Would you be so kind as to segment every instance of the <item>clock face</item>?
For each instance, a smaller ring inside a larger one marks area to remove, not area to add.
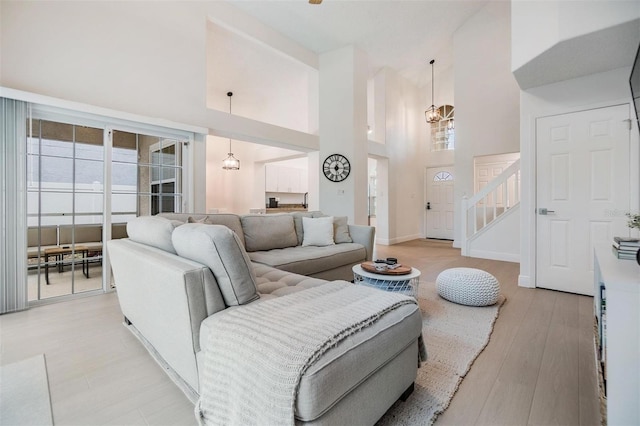
[[[345,180],[348,176],[350,172],[350,164],[346,157],[342,155],[338,154],[333,154],[326,158],[323,164],[323,171],[326,178],[334,182],[340,182]]]

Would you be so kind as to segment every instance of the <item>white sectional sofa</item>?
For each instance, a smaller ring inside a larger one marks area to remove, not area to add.
[[[246,251],[242,233],[256,235],[255,231],[239,225],[238,217],[233,215],[209,215],[219,226],[200,223],[184,223],[185,216],[168,215],[173,219],[158,217],[137,218],[128,224],[129,238],[109,241],[107,245],[121,308],[126,322],[145,342],[152,353],[163,361],[189,391],[196,395],[201,391],[203,364],[217,316],[231,309],[238,310],[282,296],[322,286],[328,281],[275,268],[255,261],[266,250]],[[412,391],[419,361],[422,320],[417,304],[409,303],[383,314],[372,324],[353,333],[323,354],[302,376],[295,401],[295,424],[374,424],[395,401]],[[325,272],[317,267],[322,257],[312,247],[312,261],[306,264],[289,261],[284,267],[307,268],[321,275]],[[354,248],[355,252],[367,251],[362,260],[372,255],[373,239],[373,229],[366,238],[371,243]],[[331,274],[344,275],[345,266],[329,260]],[[267,231],[279,229],[271,225],[260,230],[264,238],[279,239]],[[297,245],[273,250],[292,251],[287,255],[294,259],[293,250],[311,248]],[[367,234],[366,230],[354,226],[353,240]],[[205,217],[191,215],[191,222]],[[362,287],[363,292],[379,291]]]

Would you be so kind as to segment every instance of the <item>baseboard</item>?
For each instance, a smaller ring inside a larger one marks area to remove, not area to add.
[[[380,238],[376,236],[375,240],[375,244],[378,244],[388,246],[418,239],[425,238],[420,234],[416,234],[412,235],[386,239]]]
[[[390,245],[397,244],[405,242],[414,240],[422,238],[420,234],[414,234],[412,235],[399,237],[393,238],[389,240],[390,244]]]
[[[518,286],[528,288],[535,288],[535,287],[531,282],[530,277],[526,275],[519,275],[518,280]]]
[[[508,253],[496,252],[484,250],[471,249],[468,254],[469,257],[480,258],[494,260],[511,262],[520,263],[520,254]]]
[[[391,245],[388,239],[382,239],[378,237],[376,237],[375,240],[375,244],[383,245],[387,246]]]
[[[459,239],[454,239],[453,242],[452,247],[455,248],[462,248],[462,247],[461,243]]]

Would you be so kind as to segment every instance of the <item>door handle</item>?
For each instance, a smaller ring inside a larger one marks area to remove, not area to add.
[[[538,210],[538,214],[543,215],[554,214],[555,212],[556,211],[550,210],[549,210],[546,208],[539,208]]]
[[[427,202],[426,209],[428,210],[432,209],[431,208],[430,202]]]

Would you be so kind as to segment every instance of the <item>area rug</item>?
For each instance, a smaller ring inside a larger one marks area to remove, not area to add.
[[[429,358],[418,371],[414,392],[405,402],[397,401],[378,422],[377,426],[398,425],[432,425],[440,414],[446,409],[463,379],[477,357],[487,345],[496,319],[505,298],[501,295],[497,304],[489,307],[472,307],[455,304],[438,297],[434,283],[421,283],[418,298],[423,317],[423,333]]]
[[[18,362],[0,366],[0,425],[35,425],[44,426],[53,424],[46,365],[44,353]]]

